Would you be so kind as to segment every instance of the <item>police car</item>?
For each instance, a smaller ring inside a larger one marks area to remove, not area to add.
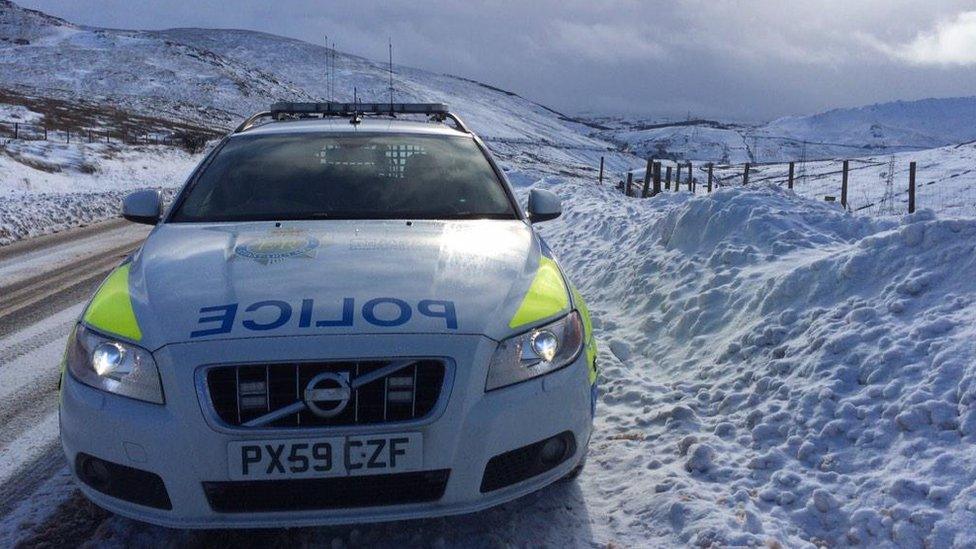
[[[68,340],[59,399],[62,449],[84,494],[104,509],[149,523],[185,528],[302,526],[407,519],[473,512],[517,498],[580,471],[590,436],[596,395],[596,349],[587,308],[533,225],[561,215],[559,199],[545,190],[532,190],[524,211],[482,141],[442,104],[337,104],[279,103],[247,120],[204,158],[165,212],[157,191],[135,192],[123,201],[124,218],[156,226],[140,249],[108,275],[87,306]]]

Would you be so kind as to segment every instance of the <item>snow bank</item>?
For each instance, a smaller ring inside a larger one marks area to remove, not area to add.
[[[585,483],[603,497],[614,537],[632,542],[667,533],[674,543],[829,545],[972,546],[976,541],[976,462],[976,328],[976,219],[940,219],[927,211],[897,220],[871,220],[774,188],[732,189],[701,197],[665,195],[641,202],[589,187],[567,205],[566,219],[546,232],[596,313],[598,332],[608,351],[601,353],[603,392],[600,422]]]
[[[132,190],[144,188],[172,189],[181,185],[200,157],[172,147],[156,146],[123,146],[116,144],[68,144],[45,141],[11,141],[0,145],[0,246],[27,237],[53,232],[102,220],[118,215],[122,198]]]

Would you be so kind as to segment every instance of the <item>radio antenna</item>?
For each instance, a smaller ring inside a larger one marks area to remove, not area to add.
[[[332,61],[332,78],[331,85],[332,91],[333,97],[336,93],[337,71],[336,64],[337,59],[336,50],[336,44],[333,40],[331,53]]]
[[[329,36],[327,33],[325,36],[325,96],[329,98],[329,103],[332,103],[332,88],[331,84],[332,80],[332,52],[329,48]]]
[[[393,110],[394,98],[393,73],[392,39],[388,37],[389,61],[389,83],[390,105],[390,111],[391,117],[394,116]]]

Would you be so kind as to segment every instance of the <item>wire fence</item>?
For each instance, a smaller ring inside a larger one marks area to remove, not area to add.
[[[0,120],[0,138],[30,141],[49,141],[67,143],[114,143],[128,145],[141,145],[152,144],[172,146],[184,146],[187,136],[193,132],[179,133],[168,131],[154,131],[133,126],[111,127],[76,127],[72,128],[62,127],[54,127],[44,124],[36,124],[5,120]]]
[[[976,216],[976,147],[957,147],[956,154],[951,156],[920,153],[919,159],[910,159],[902,155],[841,160],[826,160],[795,162],[726,164],[649,160],[645,169],[628,172],[616,181],[617,188],[631,197],[650,197],[663,192],[679,192],[706,193],[723,188],[754,185],[774,185],[789,188],[801,196],[835,203],[851,212],[870,215],[897,215],[926,209],[957,216]],[[601,169],[600,182],[604,179]]]

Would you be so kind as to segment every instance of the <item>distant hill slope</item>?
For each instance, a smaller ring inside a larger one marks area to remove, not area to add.
[[[617,120],[612,129],[596,132],[595,136],[612,141],[640,155],[689,160],[725,162],[773,162],[799,159],[804,153],[808,159],[861,156],[926,149],[976,140],[976,97],[962,97],[900,101],[855,108],[837,109],[814,115],[782,118],[763,125],[721,124],[710,121],[695,121],[670,124],[648,124],[638,119],[629,124],[624,120]]]
[[[327,100],[327,48],[296,40],[253,31],[210,29],[177,29],[162,31],[128,31],[81,26],[0,0],[0,83],[4,87],[54,97],[104,101],[135,112],[226,127],[278,100]],[[465,79],[396,65],[394,85],[398,101],[444,101],[460,113],[473,128],[488,139],[606,150],[608,143],[586,135],[587,127],[513,93]],[[355,87],[361,100],[386,100],[389,96],[388,66],[355,56],[337,52],[336,101],[352,101]]]

